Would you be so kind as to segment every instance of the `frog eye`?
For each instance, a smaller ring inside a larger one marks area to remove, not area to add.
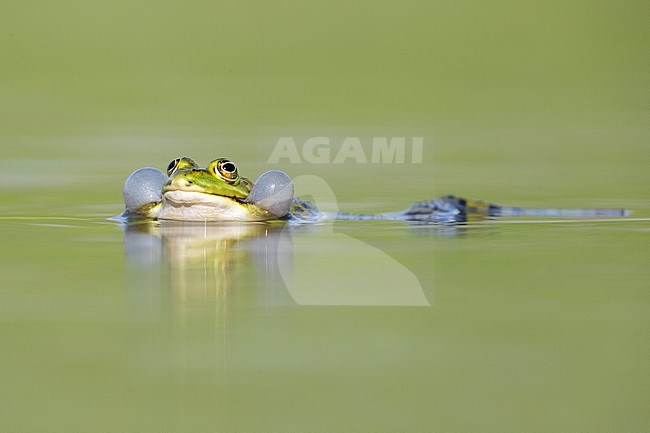
[[[239,178],[238,173],[236,165],[231,161],[225,158],[222,158],[217,160],[210,164],[213,172],[217,175],[221,177],[230,182],[234,182]]]
[[[181,161],[181,158],[176,158],[170,162],[167,168],[167,172],[168,176],[171,176],[176,170],[180,161]]]
[[[198,166],[195,161],[188,157],[181,157],[177,158],[170,162],[167,169],[167,174],[171,177],[175,173],[180,170],[199,167]]]

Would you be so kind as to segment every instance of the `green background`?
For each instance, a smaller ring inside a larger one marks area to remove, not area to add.
[[[647,111],[649,98],[648,11],[646,2],[356,2],[188,2],[0,2],[1,45],[0,84],[2,158],[17,160],[5,164],[5,175],[16,184],[26,177],[74,172],[81,175],[74,187],[90,186],[83,201],[120,202],[116,183],[141,165],[165,166],[170,159],[186,153],[204,164],[218,156],[230,156],[252,178],[264,171],[273,146],[254,145],[261,128],[277,128],[290,136],[295,128],[367,127],[432,128],[424,153],[426,165],[358,166],[344,170],[334,166],[275,167],[297,174],[310,173],[324,176],[342,201],[357,200],[362,190],[373,203],[385,196],[368,189],[385,191],[387,204],[403,194],[404,183],[393,179],[411,175],[410,196],[421,198],[450,192],[499,201],[541,200],[542,204],[586,198],[618,200],[618,207],[649,196]]]

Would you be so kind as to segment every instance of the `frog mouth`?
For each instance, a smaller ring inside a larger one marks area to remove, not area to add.
[[[219,195],[200,192],[181,190],[168,190],[163,195],[163,203],[159,219],[166,220],[199,221],[264,221],[270,219],[268,213],[256,210],[245,203],[241,203],[236,199],[229,197]]]
[[[186,206],[202,204],[205,205],[222,205],[226,202],[239,202],[238,198],[214,194],[206,192],[190,191],[179,189],[168,189],[164,192],[163,196],[166,201],[174,204]]]

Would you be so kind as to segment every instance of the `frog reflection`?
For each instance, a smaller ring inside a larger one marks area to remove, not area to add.
[[[291,234],[282,227],[269,224],[235,223],[204,224],[142,222],[125,225],[125,252],[129,264],[132,287],[153,305],[159,305],[167,301],[177,304],[200,302],[220,303],[224,307],[230,298],[249,298],[254,304],[258,296],[266,303],[293,304],[291,297],[287,293],[278,271],[278,263],[291,263]]]

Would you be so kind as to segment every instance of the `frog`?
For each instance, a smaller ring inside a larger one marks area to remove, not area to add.
[[[123,190],[125,210],[119,217],[126,220],[139,219],[185,221],[221,221],[244,222],[286,221],[302,223],[310,223],[328,220],[383,220],[430,224],[456,224],[508,216],[569,216],[580,217],[603,216],[625,216],[629,213],[623,209],[557,209],[505,206],[486,201],[462,198],[452,194],[417,202],[405,209],[393,212],[371,214],[359,213],[321,212],[313,203],[294,196],[294,186],[290,177],[283,171],[271,170],[264,173],[254,182],[249,178],[240,175],[237,165],[230,159],[223,157],[212,160],[205,168],[201,168],[194,160],[188,157],[178,157],[168,164],[166,173],[156,168],[146,167],[134,171],[126,180]]]

